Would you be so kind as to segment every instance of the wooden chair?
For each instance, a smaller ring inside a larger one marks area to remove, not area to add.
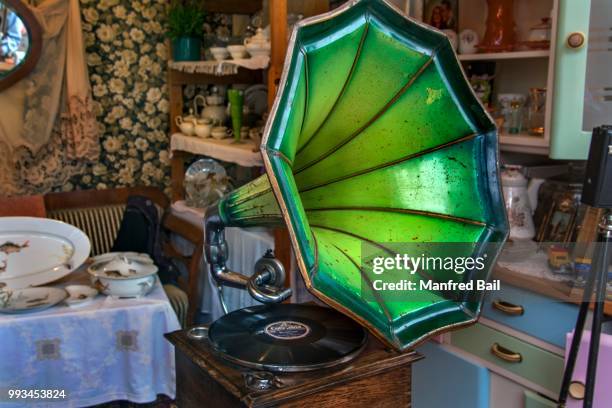
[[[196,302],[200,299],[200,286],[199,282],[200,272],[200,268],[203,255],[204,238],[203,229],[195,226],[191,223],[181,218],[170,212],[168,212],[164,218],[163,225],[166,230],[181,237],[190,243],[193,247],[191,254],[185,255],[174,246],[171,241],[166,241],[164,247],[164,251],[166,255],[183,263],[188,273],[187,278],[188,284],[184,287],[190,302],[190,306],[187,319],[190,323],[194,321],[195,315],[197,311],[197,306]],[[183,286],[179,280],[179,286]]]
[[[81,229],[89,236],[92,243],[92,255],[98,255],[109,251],[117,235],[128,197],[134,195],[144,196],[152,200],[156,205],[162,217],[162,227],[168,232],[183,236],[190,241],[198,240],[196,234],[176,217],[168,214],[169,200],[160,189],[152,187],[133,187],[102,190],[87,190],[47,194],[44,198],[48,217],[66,222],[76,226]],[[181,278],[178,283],[179,287],[172,285],[164,285],[164,289],[183,326],[191,324],[195,315],[199,284],[199,267],[202,256],[202,243],[198,246],[190,258],[183,256],[167,242],[163,244],[166,255],[187,264],[189,273],[187,280]]]

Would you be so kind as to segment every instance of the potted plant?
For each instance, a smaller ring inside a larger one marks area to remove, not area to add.
[[[170,5],[167,18],[167,36],[172,40],[173,59],[176,61],[187,61],[200,60],[201,54],[202,35],[205,15],[202,1],[194,0],[173,0]]]

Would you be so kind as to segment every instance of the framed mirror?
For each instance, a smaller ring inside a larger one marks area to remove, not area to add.
[[[42,30],[34,15],[26,4],[21,0],[0,0],[0,91],[11,86],[29,74],[36,65],[40,56],[42,44]]]

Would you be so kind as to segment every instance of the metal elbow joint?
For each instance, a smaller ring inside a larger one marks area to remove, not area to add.
[[[230,271],[226,265],[229,252],[224,232],[225,224],[218,212],[218,208],[215,206],[208,209],[204,223],[205,235],[204,253],[207,262],[210,266],[210,272],[215,280],[222,285],[228,285],[247,289],[250,295],[255,299],[263,303],[279,303],[289,298],[292,293],[291,288],[284,288],[285,272],[283,265],[276,259],[270,249],[255,265],[255,271],[251,278],[237,272]]]

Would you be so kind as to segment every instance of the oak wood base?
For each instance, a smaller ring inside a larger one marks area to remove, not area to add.
[[[249,390],[244,383],[243,373],[248,373],[249,369],[230,364],[213,355],[207,343],[190,339],[184,330],[165,335],[175,345],[177,378],[177,405],[181,408],[200,407],[204,405],[212,407],[266,407],[273,406],[302,408],[321,407],[360,407],[369,406],[397,408],[411,406],[411,364],[422,357],[415,352],[398,353],[384,349],[379,342],[371,338],[367,347],[355,360],[339,368],[319,370],[313,372],[278,374],[281,384],[280,388],[259,392]]]

